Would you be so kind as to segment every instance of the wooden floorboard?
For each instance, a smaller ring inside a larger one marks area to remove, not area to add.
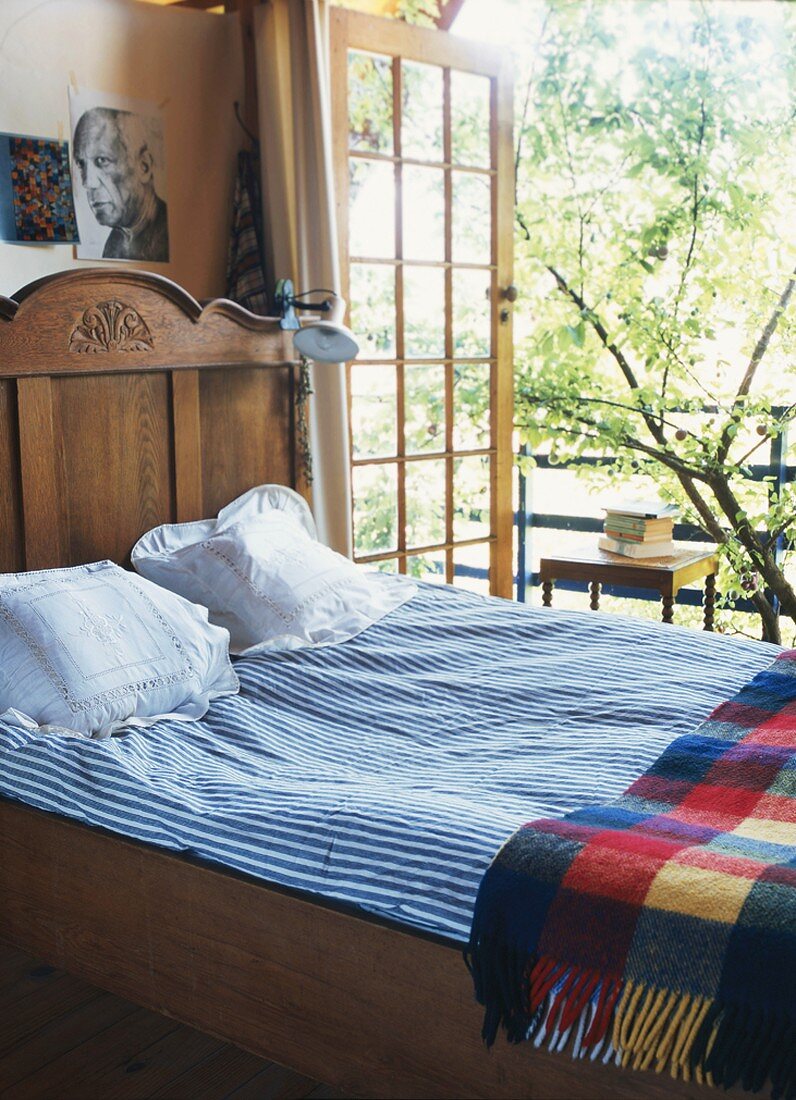
[[[0,1099],[5,1100],[189,1100],[297,1100],[306,1097],[345,1100],[342,1093],[278,1065],[270,1063],[160,1015],[145,1010],[0,944]]]
[[[166,1100],[181,1100],[188,1096],[234,1096],[240,1100],[239,1089],[257,1077],[263,1069],[264,1064],[262,1059],[224,1043],[221,1049],[183,1073],[177,1078],[152,1092],[151,1097]],[[295,1081],[304,1083],[306,1087],[301,1096],[307,1095],[307,1089],[313,1087],[304,1079],[293,1073]]]
[[[28,1079],[42,1067],[45,1058],[51,1062],[80,1046],[87,1036],[96,1035],[132,1014],[135,1010],[133,1006],[109,994],[100,994],[70,1013],[55,1015],[47,1024],[33,1032],[0,1058],[0,1089],[4,1093]]]

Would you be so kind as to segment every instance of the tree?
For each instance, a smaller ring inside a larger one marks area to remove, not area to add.
[[[438,0],[398,0],[396,16],[407,23],[424,26],[434,26],[440,14],[440,8]]]
[[[765,639],[780,640],[778,608],[796,622],[796,590],[776,552],[779,540],[796,538],[796,493],[790,484],[780,494],[755,477],[753,466],[765,445],[796,417],[793,362],[796,198],[793,185],[795,151],[794,11],[786,4],[761,4],[754,20],[739,5],[715,4],[554,2],[545,6],[543,25],[526,69],[517,154],[520,282],[524,289],[517,320],[528,329],[518,343],[518,423],[525,441],[547,440],[554,460],[588,453],[612,457],[611,478],[648,475],[721,550],[725,593],[746,590],[761,618]]]

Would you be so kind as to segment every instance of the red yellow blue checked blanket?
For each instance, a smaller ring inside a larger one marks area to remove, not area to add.
[[[511,1042],[526,1040],[582,1058],[595,1058],[728,1087],[738,1082],[753,1092],[770,1083],[773,1097],[796,1098],[796,651],[787,651],[714,713],[692,734],[675,739],[649,770],[616,801],[525,825],[508,840],[484,876],[478,894],[468,955],[478,1000],[485,1005],[484,1038],[490,1046],[502,1026]]]

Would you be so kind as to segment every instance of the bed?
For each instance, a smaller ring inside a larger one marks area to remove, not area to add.
[[[608,617],[537,610],[425,584],[414,598],[357,638],[334,648],[240,659],[241,695],[215,704],[205,719],[190,726],[167,722],[108,741],[58,741],[0,726],[0,937],[110,990],[356,1094],[385,1096],[665,1097],[705,1094],[701,1088],[503,1045],[488,1053],[479,1040],[480,1014],[461,955],[478,880],[500,844],[523,820],[618,794],[665,746],[771,660],[773,648]],[[125,564],[136,537],[157,523],[206,517],[252,484],[273,481],[303,488],[296,401],[297,367],[277,321],[257,318],[226,302],[201,306],[171,282],[145,273],[86,270],[51,277],[0,303],[0,570],[50,568],[108,557]],[[655,699],[657,721],[641,723]]]

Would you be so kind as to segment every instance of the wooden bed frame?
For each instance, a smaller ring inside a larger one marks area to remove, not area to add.
[[[0,938],[121,996],[357,1095],[384,1097],[667,1098],[706,1095],[706,1090],[649,1074],[633,1074],[501,1042],[489,1053],[480,1044],[480,1015],[460,953],[446,943],[354,915],[241,875],[0,799]],[[288,339],[274,319],[261,319],[224,300],[201,306],[173,282],[137,271],[91,269],[51,276],[25,288],[13,300],[0,298],[0,571],[47,568],[109,558],[125,564],[137,536],[157,523],[206,517],[253,484],[275,481],[302,487],[296,455],[295,400],[297,368]]]

